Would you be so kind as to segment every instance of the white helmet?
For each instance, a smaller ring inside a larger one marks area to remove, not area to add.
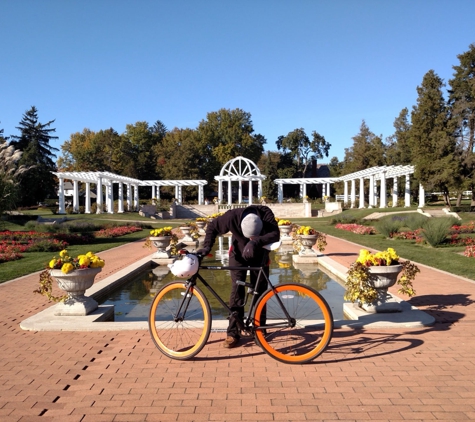
[[[186,254],[181,260],[177,260],[171,264],[168,264],[168,266],[174,275],[180,278],[188,278],[197,273],[199,266],[199,260],[195,255],[191,254]]]

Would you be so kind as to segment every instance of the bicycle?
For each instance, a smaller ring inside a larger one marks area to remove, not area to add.
[[[256,342],[269,356],[284,363],[297,364],[310,362],[324,352],[331,340],[333,332],[333,318],[331,310],[325,299],[313,288],[297,283],[290,283],[274,286],[266,275],[262,263],[260,267],[246,267],[251,271],[259,271],[256,286],[243,281],[237,283],[248,288],[244,307],[251,296],[247,317],[236,319],[241,332],[254,337]],[[149,330],[156,347],[167,357],[178,360],[185,360],[193,358],[203,349],[210,335],[212,323],[212,316],[209,301],[197,285],[198,280],[202,283],[224,308],[232,315],[231,309],[200,274],[198,270],[234,270],[243,268],[235,266],[215,266],[201,265],[203,256],[197,255],[200,264],[197,272],[185,281],[173,281],[160,288],[151,304],[149,315]],[[267,282],[268,290],[259,297],[255,292],[260,282]],[[270,250],[276,248],[274,244],[265,246]],[[183,250],[184,255],[189,251]]]

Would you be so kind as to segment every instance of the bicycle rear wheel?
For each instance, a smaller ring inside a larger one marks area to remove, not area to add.
[[[254,327],[262,327],[265,331],[257,329],[255,333],[256,340],[266,353],[281,362],[299,364],[309,362],[324,352],[331,340],[333,332],[333,318],[331,310],[324,298],[315,290],[307,286],[293,283],[275,286],[276,294],[271,290],[267,291],[258,301],[254,314]],[[280,304],[283,304],[291,319],[291,325]]]
[[[193,287],[185,299],[186,286],[184,282],[173,282],[166,285],[159,290],[152,302],[149,314],[149,330],[156,347],[165,355],[173,359],[182,360],[190,359],[200,352],[209,338],[211,327],[211,312],[209,303],[205,296],[197,287]]]

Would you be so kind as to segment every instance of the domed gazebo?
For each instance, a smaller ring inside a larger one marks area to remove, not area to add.
[[[262,197],[262,182],[267,176],[262,175],[259,169],[254,162],[246,158],[239,156],[227,162],[221,169],[219,176],[215,176],[215,178],[218,182],[218,197],[220,204],[223,200],[223,182],[227,182],[228,185],[227,190],[227,201],[228,205],[232,205],[232,182],[238,182],[238,202],[239,204],[243,203],[242,189],[243,181],[248,183],[248,190],[249,204],[252,204],[253,188],[253,182],[258,181],[258,187],[257,196]]]

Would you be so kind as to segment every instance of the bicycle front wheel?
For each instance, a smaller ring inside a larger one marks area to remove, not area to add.
[[[309,362],[324,352],[331,340],[333,332],[333,318],[331,310],[324,298],[314,289],[304,285],[294,283],[275,286],[276,292],[269,290],[259,299],[254,314],[254,326],[262,329],[256,329],[255,336],[258,343],[268,355],[282,362],[297,364]],[[285,314],[284,307],[289,316]]]
[[[166,285],[159,290],[152,302],[149,314],[149,329],[153,340],[157,348],[165,355],[173,359],[182,360],[190,359],[200,352],[209,338],[211,327],[211,312],[209,303],[205,296],[197,287],[193,287],[185,298],[186,288],[185,282],[173,282]]]

